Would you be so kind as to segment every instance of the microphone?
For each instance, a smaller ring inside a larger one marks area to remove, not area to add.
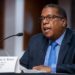
[[[0,39],[0,41],[2,41],[10,38],[16,36],[23,36],[23,33],[16,33],[18,34],[11,35],[7,37],[3,38]]]
[[[23,36],[23,33],[17,33],[16,36]]]

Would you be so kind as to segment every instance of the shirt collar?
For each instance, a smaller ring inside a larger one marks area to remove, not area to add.
[[[64,31],[64,32],[55,42],[59,44],[57,45],[61,45],[63,39],[65,35],[66,31]]]
[[[55,42],[59,45],[61,45],[63,39],[65,35],[66,31],[64,31],[64,32]],[[49,40],[49,43],[51,43],[51,40]]]

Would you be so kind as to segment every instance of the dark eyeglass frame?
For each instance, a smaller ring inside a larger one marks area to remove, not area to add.
[[[49,20],[58,19],[63,19],[65,17],[54,15],[48,15],[46,16],[41,16],[40,19],[42,22],[45,18],[48,22]]]

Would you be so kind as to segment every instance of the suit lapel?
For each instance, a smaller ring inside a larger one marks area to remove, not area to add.
[[[43,64],[45,59],[45,56],[47,49],[49,42],[47,38],[46,40],[45,36],[43,41],[40,49],[41,49],[40,52],[41,50],[40,54],[41,52],[40,57],[41,64]]]
[[[66,42],[66,44],[62,44],[59,52],[58,59],[58,64],[62,64],[62,63],[67,52],[69,48],[69,46]]]
[[[70,46],[69,47],[72,36],[72,31],[68,29],[67,28],[66,33],[61,45],[58,57],[58,60],[57,65],[62,64],[66,55],[67,52]]]

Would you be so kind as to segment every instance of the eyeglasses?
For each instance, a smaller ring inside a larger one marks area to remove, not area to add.
[[[42,21],[45,19],[48,21],[55,19],[62,19],[64,17],[60,16],[52,15],[46,15],[48,16],[43,17],[45,16],[41,16],[40,19]]]

